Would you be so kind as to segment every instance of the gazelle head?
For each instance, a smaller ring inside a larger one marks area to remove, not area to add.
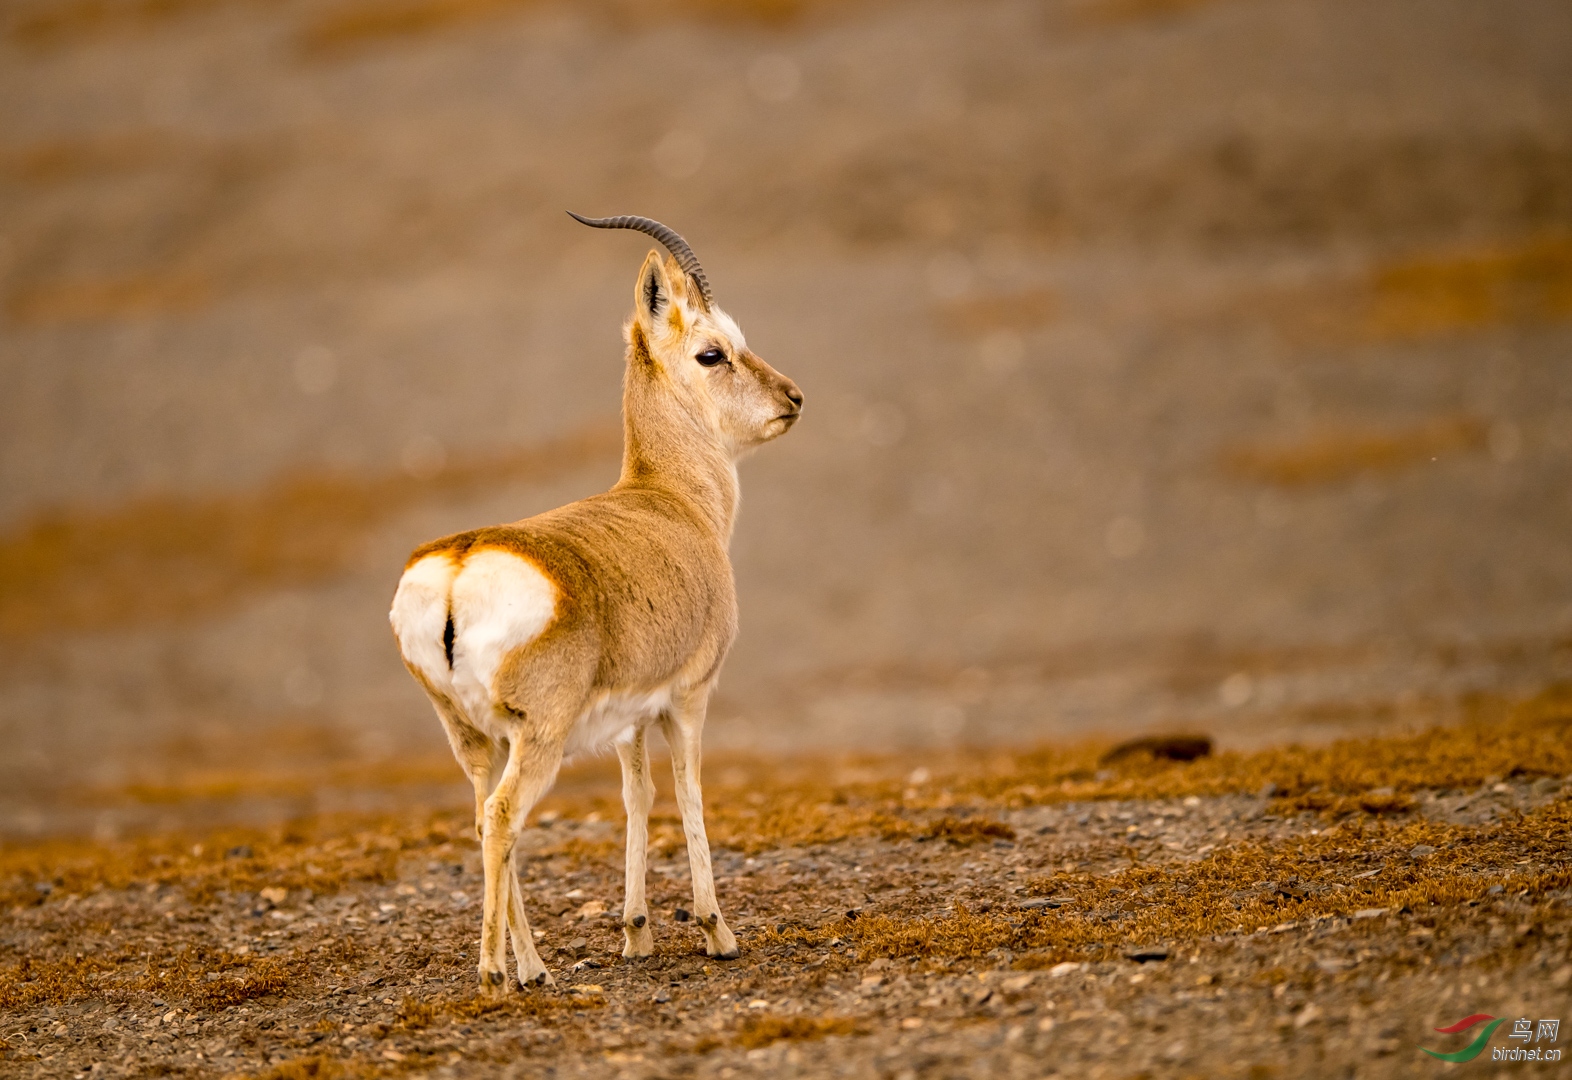
[[[647,218],[625,217],[595,220],[572,216],[593,227],[634,229],[656,237],[671,253],[668,257],[653,249],[647,256],[636,280],[633,314],[626,326],[629,390],[640,390],[637,400],[669,403],[697,429],[734,458],[786,432],[801,415],[803,398],[795,383],[749,350],[738,324],[714,303],[705,273],[685,241],[672,230]]]

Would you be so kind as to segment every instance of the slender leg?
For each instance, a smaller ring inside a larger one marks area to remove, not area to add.
[[[631,742],[616,745],[622,769],[622,794],[627,816],[625,900],[623,918],[625,937],[624,958],[647,958],[653,951],[653,936],[649,927],[646,894],[646,872],[648,837],[648,817],[654,798],[654,786],[650,771],[645,729],[640,726]]]
[[[734,959],[740,956],[735,937],[721,916],[715,893],[710,851],[705,830],[700,782],[701,751],[700,742],[706,706],[704,698],[700,697],[697,703],[662,717],[663,730],[671,750],[677,799],[685,832],[694,892],[695,915],[706,941],[706,954],[722,959]]]
[[[508,926],[516,967],[518,985],[522,989],[532,985],[539,986],[554,985],[554,980],[538,955],[526,916],[517,870],[518,855],[515,847],[505,871],[509,880]]]
[[[553,783],[561,761],[561,746],[538,742],[520,733],[512,739],[507,765],[495,789],[486,800],[482,848],[485,883],[482,929],[478,969],[483,992],[501,994],[505,983],[506,945],[505,926],[514,923],[516,944],[523,941],[526,967],[520,972],[521,980],[537,980],[544,972],[530,936],[512,859],[515,841],[529,810]]]
[[[476,810],[475,827],[477,840],[483,837],[484,806],[491,787],[494,761],[499,753],[499,747],[487,734],[469,722],[451,699],[428,686],[427,691],[445,731],[456,759],[471,782],[474,790]]]

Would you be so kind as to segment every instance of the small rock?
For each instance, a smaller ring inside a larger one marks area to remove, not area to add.
[[[654,994],[652,1001],[657,1004],[670,1003],[671,997],[667,990],[661,989]]]
[[[1148,757],[1155,759],[1188,762],[1210,755],[1213,748],[1212,739],[1203,735],[1193,736],[1172,735],[1139,738],[1119,744],[1103,755],[1098,764],[1108,765],[1131,758]]]
[[[263,899],[274,905],[281,905],[287,900],[288,894],[288,890],[280,887],[268,887],[260,890],[259,895]]]
[[[691,917],[690,912],[684,908],[678,907],[673,911],[673,917],[676,922],[683,923],[687,922]]]
[[[1434,854],[1437,849],[1431,845],[1418,844],[1414,846],[1409,850],[1408,855],[1412,858],[1417,859]]]
[[[253,857],[253,850],[251,846],[247,845],[237,845],[226,850],[226,858],[246,859]]]
[[[399,1062],[405,1060],[406,1055],[398,1051],[391,1049],[381,1051],[381,1057],[386,1060],[393,1062]]]
[[[1056,909],[1064,905],[1067,901],[1062,898],[1034,898],[1022,902],[1017,906],[1022,910]]]
[[[1498,883],[1490,886],[1486,891],[1486,895],[1501,895],[1505,891],[1503,886]]]
[[[1294,1018],[1293,1025],[1295,1029],[1301,1029],[1311,1023],[1315,1022],[1321,1018],[1323,1014],[1321,1009],[1316,1005],[1312,1003],[1306,1005]]]
[[[1035,979],[1035,973],[1029,972],[1024,974],[1010,977],[1002,981],[1001,989],[1008,993],[1019,993],[1028,988]]]
[[[604,902],[597,900],[592,900],[584,903],[577,909],[576,916],[580,921],[586,921],[597,917],[606,913],[608,909]]]
[[[1155,962],[1168,960],[1170,954],[1168,949],[1159,947],[1150,947],[1135,950],[1125,954],[1126,958],[1139,963]]]
[[[577,962],[572,966],[571,970],[575,972],[592,969],[599,969],[603,966],[598,960],[591,958],[586,958]]]
[[[581,937],[573,939],[564,947],[559,947],[559,951],[565,951],[576,958],[585,956],[588,950],[588,943],[587,939]]]
[[[1277,794],[1279,789],[1274,782],[1268,781],[1257,791],[1257,797],[1263,799],[1267,799],[1271,798]]]
[[[1058,978],[1066,976],[1080,970],[1081,965],[1076,962],[1065,961],[1053,966],[1048,971],[1049,976],[1053,978]]]
[[[1380,917],[1388,913],[1388,909],[1384,907],[1361,909],[1353,913],[1352,918],[1355,920],[1362,920]]]

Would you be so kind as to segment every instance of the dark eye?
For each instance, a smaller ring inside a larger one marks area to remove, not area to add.
[[[698,353],[695,358],[702,366],[712,367],[725,362],[726,358],[724,352],[718,349],[711,348]]]

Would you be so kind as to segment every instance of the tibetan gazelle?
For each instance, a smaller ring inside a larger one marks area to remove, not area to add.
[[[648,729],[658,724],[669,746],[693,879],[695,915],[709,956],[736,958],[738,946],[717,905],[700,789],[700,740],[710,693],[737,629],[737,607],[728,547],[738,505],[737,459],[788,430],[800,416],[803,399],[795,384],[750,351],[735,321],[716,306],[698,259],[677,232],[639,216],[593,220],[572,215],[588,226],[637,230],[656,238],[672,255],[649,252],[638,275],[627,339],[623,403],[625,446],[620,480],[609,491],[522,521],[464,532],[425,544],[411,555],[389,614],[406,665],[431,699],[458,760],[473,784],[485,882],[478,970],[483,991],[505,991],[505,925],[511,937],[519,985],[552,983],[528,928],[514,857],[515,842],[533,805],[551,788],[564,757],[615,748],[621,763],[627,819],[623,957],[647,957],[654,948],[645,895],[647,819],[654,795],[647,746]]]

